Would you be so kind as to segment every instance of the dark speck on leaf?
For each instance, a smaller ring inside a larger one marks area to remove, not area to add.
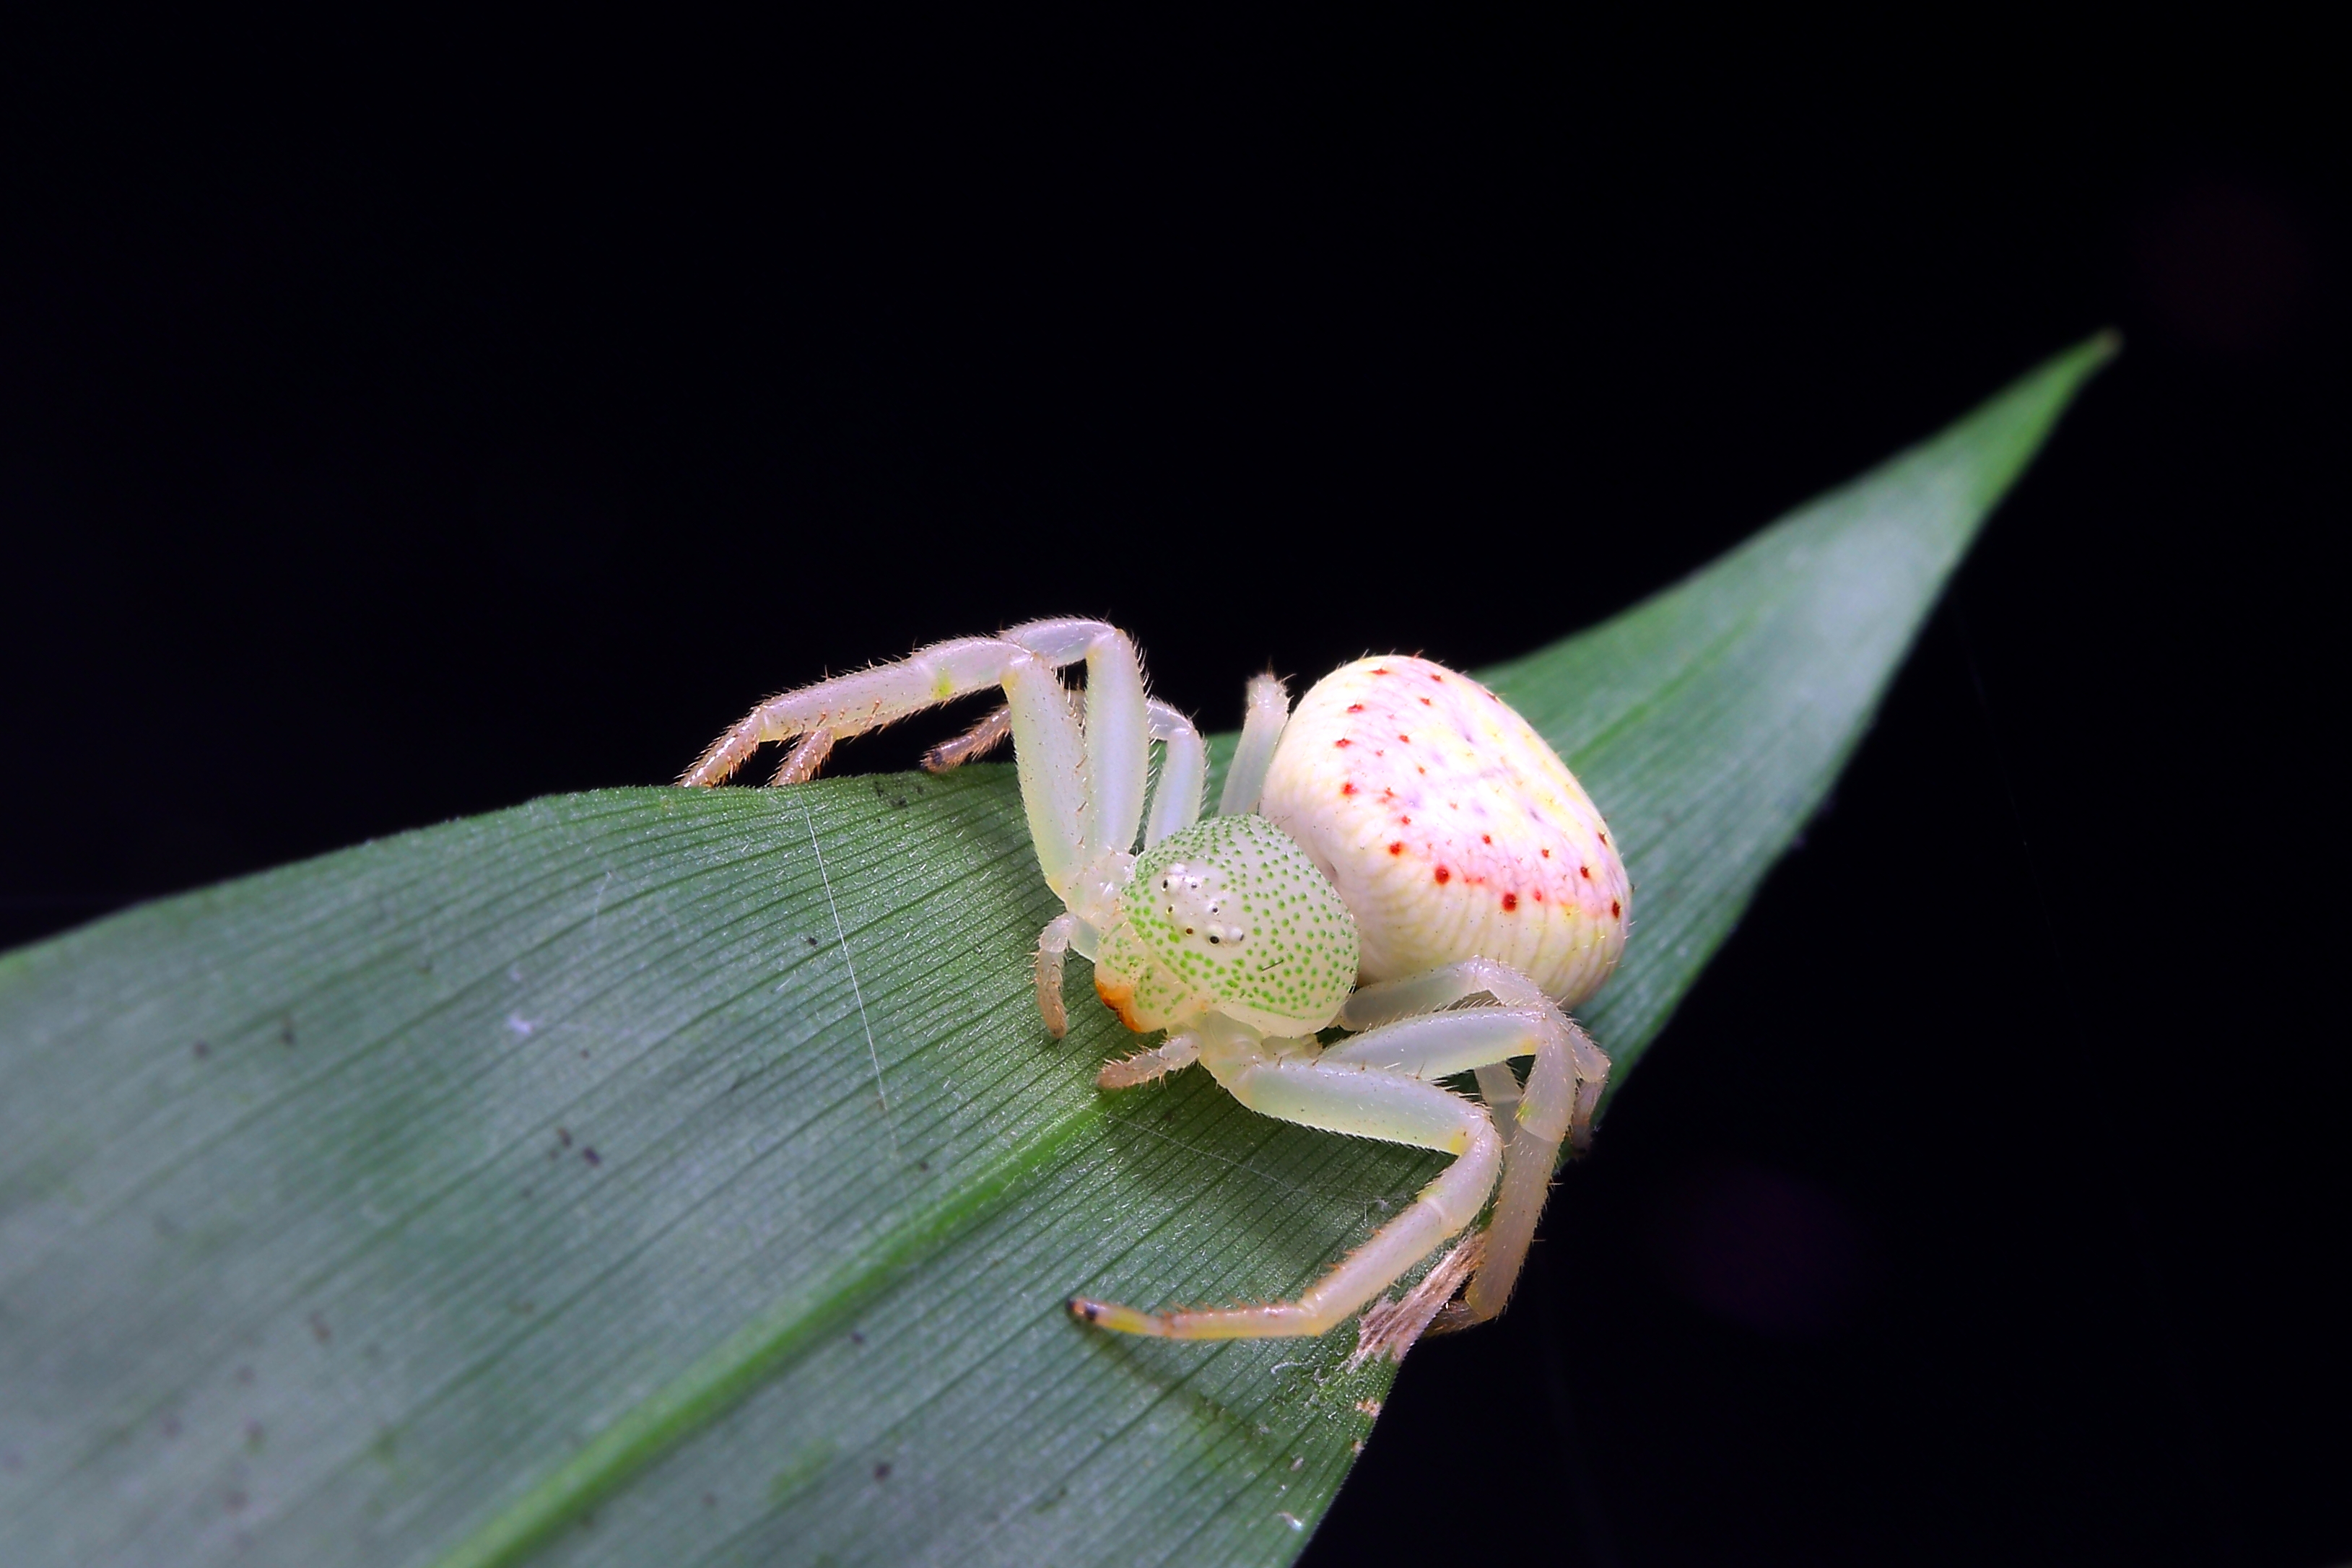
[[[569,1148],[572,1142],[572,1136],[566,1128],[559,1126],[556,1131],[558,1143],[561,1147]]]
[[[874,1468],[874,1478],[877,1482],[886,1480],[891,1473],[892,1467],[887,1461],[877,1463]]]
[[[866,1342],[865,1337],[862,1331],[851,1331],[848,1337],[854,1344],[862,1345]]]
[[[601,1164],[601,1155],[593,1146],[583,1149],[583,1159],[589,1165],[593,1167]]]
[[[281,1019],[279,1034],[280,1042],[285,1046],[290,1047],[296,1043],[296,1033],[294,1022],[290,1015]]]
[[[331,1332],[329,1325],[321,1313],[314,1311],[309,1317],[309,1326],[315,1340],[323,1346],[331,1342]]]
[[[715,1507],[717,1502],[716,1494],[706,1491],[701,1496],[701,1503],[707,1508]]]
[[[917,1167],[919,1172],[928,1173],[929,1169],[929,1165],[928,1160],[921,1160],[918,1162]]]
[[[192,1047],[193,1055],[198,1059],[204,1059],[209,1055],[210,1047],[206,1041],[200,1039],[194,1042]]]
[[[818,940],[816,936],[812,935],[804,938],[805,944],[814,949],[818,944]]]

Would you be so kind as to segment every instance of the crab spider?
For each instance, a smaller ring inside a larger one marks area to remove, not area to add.
[[[941,772],[1012,738],[1027,821],[1044,879],[1066,908],[1041,933],[1035,958],[1036,1000],[1049,1035],[1064,1035],[1063,957],[1073,949],[1094,963],[1097,994],[1136,1033],[1164,1033],[1160,1044],[1102,1067],[1099,1087],[1123,1090],[1199,1063],[1246,1107],[1301,1125],[1447,1152],[1454,1160],[1367,1242],[1292,1301],[1157,1313],[1080,1297],[1069,1308],[1081,1321],[1121,1331],[1196,1341],[1322,1334],[1364,1307],[1495,1203],[1486,1230],[1453,1257],[1476,1269],[1440,1322],[1458,1327],[1500,1311],[1524,1259],[1562,1141],[1585,1142],[1609,1061],[1562,1010],[1592,994],[1622,951],[1631,887],[1600,815],[1556,754],[1514,710],[1470,679],[1418,658],[1366,658],[1327,676],[1291,710],[1281,682],[1265,675],[1249,683],[1244,728],[1214,816],[1202,817],[1205,753],[1189,719],[1147,695],[1135,647],[1123,632],[1097,620],[1048,619],[925,647],[905,659],[772,698],[719,737],[679,783],[719,784],[766,742],[792,742],[773,783],[813,778],[835,742],[992,687],[1006,703],[924,760]],[[1383,1315],[1412,1320],[1390,1352],[1399,1355],[1435,1309],[1409,1302]],[[1087,668],[1082,712],[1056,672],[1083,659]],[[1473,1072],[1484,1104],[1450,1091],[1438,1079]],[[1151,744],[1163,748],[1157,782],[1147,791]],[[1336,1024],[1350,1036],[1326,1047],[1317,1037]],[[1533,1058],[1524,1085],[1507,1063]]]

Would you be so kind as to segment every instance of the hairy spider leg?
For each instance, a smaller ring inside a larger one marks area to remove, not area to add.
[[[1611,1063],[1586,1034],[1523,973],[1492,960],[1472,959],[1355,991],[1343,1007],[1339,1020],[1344,1027],[1367,1031],[1327,1051],[1325,1058],[1373,1060],[1428,1078],[1475,1068],[1482,1093],[1498,1121],[1511,1129],[1502,1187],[1488,1224],[1485,1259],[1465,1293],[1466,1316],[1453,1328],[1489,1318],[1502,1311],[1523,1264],[1565,1136],[1580,1148],[1589,1142],[1591,1116],[1607,1079]],[[1462,1017],[1501,1015],[1527,1019],[1530,1031],[1517,1047],[1483,1062],[1430,1058],[1434,1072],[1389,1060],[1378,1046],[1390,1021],[1426,1015],[1483,993],[1502,1005],[1437,1016]],[[1524,1091],[1506,1063],[1512,1057],[1535,1057]]]
[[[835,741],[887,725],[936,705],[999,683],[1003,661],[1012,651],[1024,652],[1054,668],[1076,662],[1117,631],[1106,623],[1078,617],[1026,622],[993,637],[951,639],[925,647],[906,658],[780,694],[756,706],[744,719],[722,733],[677,781],[686,785],[721,784],[760,745],[828,728]]]
[[[804,782],[814,776],[830,755],[835,743],[835,733],[829,729],[819,727],[807,731],[795,742],[770,781],[770,787],[779,787]]]
[[[1144,830],[1143,847],[1148,848],[1198,821],[1202,808],[1205,779],[1205,751],[1201,736],[1187,715],[1154,699],[1148,703],[1149,734],[1163,745],[1160,771],[1152,794]]]
[[[1122,1089],[1149,1082],[1190,1066],[1200,1057],[1200,1037],[1194,1032],[1183,1031],[1169,1034],[1160,1046],[1104,1064],[1097,1073],[1097,1087],[1108,1090]]]
[[[1475,1219],[1496,1183],[1504,1142],[1486,1108],[1413,1074],[1321,1055],[1279,1055],[1297,1043],[1267,1041],[1232,1021],[1211,1016],[1195,1027],[1201,1058],[1229,1093],[1254,1110],[1300,1125],[1450,1152],[1456,1157],[1409,1205],[1295,1300],[1223,1309],[1181,1310],[1153,1313],[1087,1298],[1073,1299],[1069,1310],[1082,1321],[1118,1331],[1188,1341],[1320,1335],[1346,1319]],[[1534,1026],[1520,1010],[1485,1008],[1402,1020],[1364,1036],[1369,1052],[1406,1061],[1458,1064],[1427,1071],[1431,1079],[1528,1047],[1522,1037]]]
[[[1105,622],[1071,618],[1024,623],[993,638],[966,638],[934,644],[902,660],[770,698],[719,737],[679,780],[689,786],[719,784],[761,743],[804,737],[778,774],[788,783],[810,776],[833,743],[993,685],[1006,692],[1007,723],[1019,753],[1023,797],[1046,881],[1066,900],[1088,847],[1128,848],[1140,826],[1147,767],[1147,714],[1140,667],[1131,641]],[[1084,658],[1089,669],[1085,723],[1074,711],[1055,669]]]
[[[934,773],[943,773],[988,754],[1011,735],[1009,708],[1001,706],[991,710],[962,735],[933,746],[920,758],[920,766]]]
[[[1052,921],[1042,930],[1033,964],[1037,1006],[1050,1038],[1059,1041],[1066,1034],[1068,1020],[1063,992],[1065,959],[1079,923],[1076,914],[1066,912]]]
[[[1244,730],[1221,794],[1218,816],[1236,816],[1256,811],[1282,731],[1287,721],[1289,707],[1286,690],[1278,678],[1269,673],[1255,677],[1247,683]]]
[[[905,659],[838,677],[771,697],[719,736],[678,781],[682,785],[705,786],[723,783],[761,744],[790,740],[824,729],[836,740],[877,729],[957,697],[1001,684],[1007,661],[1016,655],[1037,656],[1007,638],[962,638],[928,646]]]

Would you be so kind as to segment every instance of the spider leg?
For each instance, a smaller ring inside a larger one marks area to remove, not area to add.
[[[832,731],[820,727],[810,731],[797,740],[770,781],[770,787],[778,787],[804,782],[815,775],[832,751],[835,740]]]
[[[1170,1034],[1160,1046],[1105,1064],[1097,1073],[1097,1087],[1108,1090],[1123,1089],[1153,1080],[1186,1068],[1199,1058],[1199,1037],[1186,1031]]]
[[[1079,1320],[1119,1331],[1189,1341],[1308,1336],[1323,1333],[1356,1311],[1475,1218],[1494,1186],[1502,1160],[1502,1141],[1485,1108],[1417,1077],[1365,1065],[1308,1057],[1276,1058],[1260,1044],[1214,1040],[1204,1034],[1202,1057],[1229,1092],[1252,1110],[1302,1125],[1446,1152],[1456,1157],[1407,1207],[1294,1300],[1236,1308],[1147,1312],[1091,1299],[1073,1299],[1069,1309]],[[1394,1031],[1427,1034],[1431,1049],[1441,1055],[1472,1048],[1444,1042],[1489,1029],[1492,1016],[1465,1013],[1435,1016],[1391,1026]]]
[[[1359,1342],[1347,1364],[1351,1371],[1381,1356],[1401,1363],[1424,1332],[1446,1331],[1448,1315],[1464,1311],[1454,1300],[1466,1278],[1474,1274],[1483,1260],[1486,1233],[1473,1230],[1435,1262],[1401,1299],[1382,1298],[1367,1309],[1358,1321]]]
[[[1085,859],[1083,825],[1087,791],[1082,733],[1066,689],[1050,669],[1025,656],[1008,669],[1003,679],[1016,752],[1016,775],[1041,872],[1051,889],[1067,903],[1073,882]]]
[[[1011,735],[1011,719],[1009,707],[1001,706],[990,711],[962,735],[932,747],[920,758],[920,766],[934,773],[942,773],[988,754]]]
[[[898,662],[827,680],[768,700],[719,736],[678,782],[690,786],[720,784],[761,743],[805,737],[779,771],[778,783],[798,782],[813,774],[833,742],[881,727],[960,696],[999,685],[1007,697],[1004,724],[1015,742],[1024,802],[1045,879],[1066,900],[1077,873],[1093,855],[1130,849],[1142,822],[1150,719],[1139,664],[1131,642],[1115,627],[1095,620],[1056,619],[1024,623],[993,638],[963,638],[932,645]],[[1083,658],[1089,668],[1083,724],[1055,669]],[[986,738],[992,718],[965,739],[975,743]]]
[[[1066,912],[1048,923],[1042,931],[1034,961],[1034,973],[1037,1004],[1050,1037],[1059,1041],[1067,1031],[1067,1015],[1063,994],[1064,961],[1077,922],[1075,915]]]
[[[1143,841],[1145,848],[1199,821],[1205,777],[1205,755],[1202,740],[1189,717],[1155,699],[1148,704],[1150,736],[1163,744],[1160,773],[1152,793]]]
[[[1523,1092],[1500,1057],[1483,1063],[1461,1059],[1427,1077],[1475,1068],[1483,1095],[1512,1129],[1503,1184],[1488,1226],[1486,1258],[1465,1294],[1466,1321],[1480,1321],[1501,1311],[1525,1259],[1564,1137],[1580,1148],[1589,1142],[1591,1117],[1608,1076],[1609,1059],[1529,979],[1506,965],[1479,958],[1359,989],[1351,995],[1339,1020],[1344,1026],[1368,1031],[1326,1052],[1327,1058],[1353,1059],[1375,1049],[1390,1020],[1423,1015],[1484,993],[1506,1006],[1433,1016],[1464,1017],[1497,1011],[1528,1018],[1535,1027],[1527,1043],[1507,1056],[1533,1055],[1535,1061]]]
[[[1205,769],[1204,749],[1197,730],[1187,715],[1155,699],[1147,700],[1149,737],[1164,747],[1160,773],[1150,796],[1143,844],[1146,847],[1200,819]],[[1001,706],[982,717],[962,735],[940,743],[923,754],[920,764],[929,772],[940,774],[987,755],[1012,735],[1010,708]]]
[[[1040,808],[1032,795],[1030,758],[1049,747],[1051,807],[1058,821],[1075,825],[1077,837],[1065,867],[1045,866],[1049,885],[1067,900],[1073,878],[1086,862],[1109,853],[1131,852],[1142,822],[1148,774],[1150,716],[1139,658],[1129,637],[1107,623],[1078,619],[1027,622],[1006,630],[1003,638],[1030,653],[1055,689],[1056,713],[1069,720],[1067,691],[1050,669],[1083,657],[1087,672],[1083,724],[1052,723],[1042,701],[1024,713],[1024,699],[1010,676],[1005,682],[1020,775],[1034,836],[1040,828]],[[1078,746],[1075,802],[1061,793],[1069,787],[1069,772],[1058,756],[1073,738]],[[1046,862],[1041,839],[1041,866]]]
[[[900,661],[832,679],[766,700],[719,736],[677,782],[693,787],[723,783],[758,746],[767,742],[791,740],[824,727],[838,741],[890,724],[935,705],[1002,683],[1012,660],[1036,657],[1019,645],[1002,638],[965,638],[930,645]]]
[[[698,787],[722,783],[761,743],[793,739],[820,726],[831,728],[836,741],[879,728],[937,705],[1000,683],[1008,659],[1024,653],[1055,668],[1086,658],[1094,644],[1118,635],[1115,628],[1097,620],[1062,619],[1024,623],[996,637],[959,638],[929,645],[906,658],[786,692],[765,700],[720,735],[677,782]]]
[[[1243,732],[1221,794],[1218,816],[1244,815],[1256,810],[1276,746],[1288,717],[1288,697],[1281,680],[1269,673],[1253,678],[1247,685],[1245,714]]]
[[[1148,776],[1150,720],[1142,670],[1133,644],[1124,634],[1108,626],[1087,643],[1084,730],[1084,763],[1088,787],[1083,838],[1088,857],[1133,850],[1143,819]],[[1022,747],[1016,730],[1016,752]]]

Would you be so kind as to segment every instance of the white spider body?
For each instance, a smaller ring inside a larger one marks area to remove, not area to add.
[[[1508,706],[1466,678],[1419,658],[1364,659],[1318,683],[1292,720],[1279,681],[1257,678],[1218,815],[1202,819],[1202,743],[1185,716],[1147,698],[1132,644],[1105,623],[1056,619],[927,647],[908,659],[776,697],[718,739],[680,783],[718,784],[764,741],[794,741],[775,783],[812,777],[835,741],[992,685],[1007,705],[925,759],[935,770],[960,764],[1011,735],[1040,870],[1066,910],[1042,931],[1036,956],[1037,1003],[1050,1035],[1065,1033],[1062,964],[1069,948],[1094,961],[1097,993],[1133,1031],[1166,1031],[1160,1045],[1102,1068],[1100,1087],[1123,1089],[1199,1062],[1244,1105],[1287,1121],[1449,1152],[1454,1161],[1369,1241],[1291,1302],[1154,1314],[1081,1297],[1070,1306],[1082,1321],[1125,1331],[1192,1340],[1318,1334],[1345,1320],[1494,1204],[1487,1228],[1439,1266],[1405,1302],[1368,1315],[1365,1344],[1400,1355],[1467,1274],[1465,1299],[1447,1321],[1476,1321],[1500,1310],[1524,1257],[1562,1140],[1587,1132],[1609,1062],[1560,1009],[1595,988],[1622,949],[1629,885],[1597,812],[1558,757]],[[1055,669],[1084,658],[1088,672],[1081,715]],[[1453,1093],[1436,1080],[1475,1072],[1484,1104]],[[1163,747],[1158,783],[1147,795],[1150,744]],[[1327,1047],[1316,1037],[1336,1024],[1355,1033]],[[1524,1089],[1507,1063],[1533,1058]]]

